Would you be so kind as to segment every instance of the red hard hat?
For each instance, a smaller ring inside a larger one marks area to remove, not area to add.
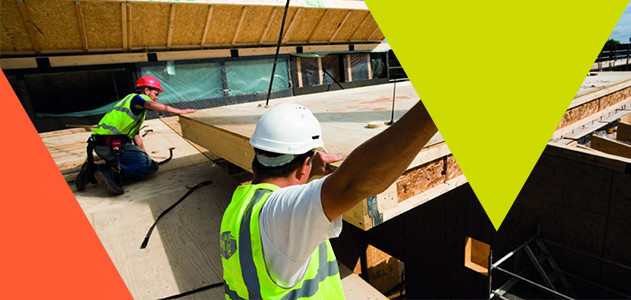
[[[154,77],[150,76],[143,76],[138,79],[136,84],[136,88],[143,87],[149,87],[154,88],[160,91],[161,92],[163,92],[163,89],[161,88],[159,80]]]

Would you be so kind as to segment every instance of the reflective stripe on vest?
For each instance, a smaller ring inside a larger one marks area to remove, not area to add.
[[[222,259],[224,270],[225,292],[227,299],[242,299],[246,297],[250,299],[291,299],[304,298],[316,296],[327,299],[344,299],[337,262],[329,241],[322,242],[313,253],[303,280],[299,282],[292,288],[283,288],[274,283],[267,270],[262,253],[259,248],[254,251],[253,247],[261,247],[260,234],[258,224],[252,224],[251,219],[258,220],[258,216],[263,204],[267,201],[268,195],[279,187],[268,184],[262,184],[238,188],[232,201],[223,218],[221,229],[222,246],[223,250]],[[236,230],[236,226],[230,225],[230,221],[239,223],[238,241],[231,243],[230,238],[231,230]],[[225,216],[235,213],[240,213],[241,217]],[[252,237],[257,237],[254,242]],[[248,189],[241,193],[242,189]]]
[[[138,132],[145,118],[145,110],[138,116],[134,115],[131,109],[131,100],[139,94],[130,94],[115,104],[115,105],[100,121],[96,128],[92,133],[94,135],[125,135],[132,139]],[[140,94],[141,97],[146,101],[152,101],[147,95]]]

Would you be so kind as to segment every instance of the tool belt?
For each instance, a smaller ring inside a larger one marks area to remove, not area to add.
[[[130,143],[131,141],[128,136],[122,135],[93,135],[89,138],[93,141],[94,145],[101,146],[121,146],[127,143]]]

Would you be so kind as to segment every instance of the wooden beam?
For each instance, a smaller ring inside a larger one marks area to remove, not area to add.
[[[212,58],[231,57],[230,49],[206,49],[204,50],[178,51],[157,52],[156,54],[159,61],[178,60],[195,59]]]
[[[4,70],[11,69],[19,69],[38,68],[37,64],[36,59],[35,57],[23,57],[21,58],[6,58],[0,59],[0,68]]]
[[[243,6],[241,16],[238,24],[233,38],[231,43],[233,46],[235,45],[240,31],[246,15],[247,13],[247,6]]]
[[[269,55],[273,55],[277,52],[275,47],[260,47],[256,48],[242,48],[238,49],[239,57],[246,56],[252,56]],[[296,46],[284,46],[279,48],[279,54],[288,54],[297,53],[297,49]]]
[[[300,17],[304,11],[304,8],[299,8],[297,12],[294,15],[287,29],[284,33],[284,35],[282,39],[282,44],[286,44],[289,39],[289,37],[293,31],[295,27],[295,24],[299,22],[295,21],[301,18]]]
[[[348,11],[341,23],[339,23],[337,28],[336,30],[329,40],[329,43],[333,41],[334,40],[336,36],[344,25],[346,21],[347,21],[349,17],[352,12],[352,10],[348,10]]]
[[[297,78],[298,80],[298,87],[303,87],[303,81],[301,67],[301,57],[297,56],[299,57],[296,57]]]
[[[205,25],[202,37],[200,42],[200,46],[202,47],[203,50],[204,43],[208,34],[208,30],[209,30],[214,7],[214,5],[209,5],[209,7]]]
[[[359,30],[359,29],[363,28],[364,25],[367,20],[371,17],[371,13],[368,11],[366,15],[363,19],[358,26],[349,37],[349,42],[353,40],[354,39],[352,39]]]
[[[114,54],[103,54],[83,55],[61,56],[53,56],[49,57],[49,60],[51,67],[78,66],[109,64],[130,63],[148,62],[147,53],[116,53]]]
[[[372,80],[372,71],[371,60],[370,53],[366,53],[367,63],[367,71],[368,79],[371,80]]]
[[[132,49],[132,8],[131,3],[121,3],[122,13],[122,24],[123,48],[125,52],[130,52]]]
[[[36,28],[31,19],[25,4],[23,0],[16,0],[23,21],[28,33],[28,35],[33,46],[33,49],[38,55],[41,51],[39,43],[36,35],[35,28]]]
[[[329,11],[329,9],[325,9],[323,14],[322,14],[320,18],[316,24],[313,30],[310,34],[307,40],[307,43],[310,43],[312,40],[314,34],[319,27],[325,16]]]
[[[77,18],[78,25],[84,51],[87,52],[89,51],[88,45],[87,34],[85,28],[84,20],[82,12],[81,5],[80,1],[75,1],[75,6]]]
[[[126,21],[127,23],[127,11],[126,9],[127,3],[121,3],[121,23],[122,39],[122,43],[123,51],[127,51],[129,47],[128,48],[127,41],[127,34],[128,36]]]
[[[350,54],[346,54],[347,66],[347,76],[348,82],[352,82],[352,75],[351,60],[351,56]]]
[[[171,45],[173,32],[174,30],[174,26],[176,11],[176,4],[171,4],[170,17],[168,29],[167,42],[166,46],[168,51],[170,49]]]
[[[318,62],[318,66],[319,84],[322,85],[323,83],[323,74],[322,57],[320,56],[317,57]]]
[[[599,136],[593,135],[591,141],[590,148],[603,152],[627,158],[631,158],[631,145],[626,144],[618,141],[605,138]]]
[[[271,25],[273,19],[278,9],[278,7],[274,7],[268,19],[268,21],[264,30],[259,40],[259,44],[262,44],[265,37]]]
[[[616,139],[620,141],[627,142],[631,143],[631,124],[622,122],[619,122],[617,128],[617,135]]]

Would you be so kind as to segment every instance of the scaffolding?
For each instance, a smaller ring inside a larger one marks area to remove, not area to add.
[[[578,297],[575,291],[568,281],[567,277],[580,281],[600,290],[605,291],[623,298],[631,299],[631,296],[587,279],[575,274],[562,270],[558,265],[548,250],[548,246],[551,246],[570,251],[585,257],[593,258],[601,262],[615,266],[627,271],[631,274],[631,267],[563,245],[544,239],[537,235],[519,246],[498,260],[493,262],[492,250],[489,255],[489,272],[488,299],[509,299],[510,291],[517,284],[522,282],[539,291],[544,291],[547,295],[564,299],[577,299]],[[509,276],[509,280],[495,289],[492,288],[494,270]],[[532,269],[530,268],[534,268],[539,276],[536,280],[526,278],[525,273]],[[511,272],[501,265],[505,264],[509,258],[514,258]],[[523,254],[526,254],[531,264],[521,265]]]

